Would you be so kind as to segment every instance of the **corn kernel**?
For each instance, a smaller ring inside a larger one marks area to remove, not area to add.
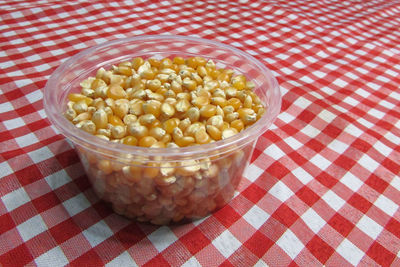
[[[215,115],[216,113],[216,106],[214,105],[209,104],[207,105],[206,105],[200,108],[200,115],[205,118],[209,118]]]
[[[244,129],[244,124],[242,120],[238,119],[231,121],[230,125],[231,127],[236,129],[239,132]]]
[[[139,70],[138,69],[144,62],[143,58],[139,57],[137,57],[133,59],[132,62],[132,66],[135,70]]]
[[[172,104],[167,103],[163,103],[161,106],[161,113],[165,118],[169,118],[173,116],[175,114],[175,110],[174,106],[170,105]]]
[[[180,100],[176,103],[175,108],[178,112],[185,112],[189,109],[190,105],[189,101],[185,99],[182,99]]]
[[[94,112],[91,119],[95,124],[98,129],[102,128],[106,128],[106,127],[108,123],[108,118],[107,113],[103,110],[105,109],[98,109],[98,110]]]
[[[153,114],[149,113],[151,114],[147,114],[141,115],[138,119],[139,123],[146,126],[150,126],[156,119],[156,118]]]
[[[191,120],[190,122],[189,118],[187,118],[185,119],[180,121],[180,122],[178,126],[182,131],[185,131],[187,127],[189,127],[191,124]]]
[[[211,141],[210,137],[207,133],[205,129],[203,129],[205,128],[201,129],[195,133],[195,139],[198,144],[205,144],[210,142]]]
[[[137,139],[133,136],[125,136],[125,137],[121,139],[121,142],[126,145],[136,146],[137,144]]]
[[[235,129],[237,128],[229,128],[222,131],[222,139],[226,139],[233,136],[234,135],[238,133],[239,132]]]
[[[181,138],[176,140],[175,141],[176,144],[181,147],[185,147],[191,145],[195,143],[195,139],[193,137],[189,136],[185,136]]]
[[[112,137],[116,139],[120,139],[124,137],[126,134],[126,130],[125,126],[118,125],[114,126],[111,130],[111,133]]]
[[[94,121],[89,120],[86,120],[82,121],[82,126],[80,128],[86,132],[91,134],[95,134],[96,132],[96,125],[92,122]]]
[[[151,136],[145,136],[140,139],[138,144],[140,145],[138,146],[145,147],[149,147],[156,143],[157,141],[157,139]]]
[[[212,125],[207,125],[206,128],[208,134],[215,140],[220,140],[222,136],[222,134],[220,130],[216,127]]]
[[[163,123],[163,126],[167,133],[170,134],[172,133],[175,127],[178,127],[180,120],[176,118],[172,118],[167,120]]]
[[[149,132],[149,135],[155,138],[160,141],[166,134],[166,132],[163,128],[159,127],[153,127],[155,128],[151,128]]]
[[[108,89],[107,94],[108,97],[114,99],[126,98],[127,96],[126,92],[124,90],[120,85],[116,84],[111,84]]]
[[[130,124],[129,124],[127,129],[129,134],[136,138],[137,139],[139,139],[143,137],[148,135],[148,131],[147,127],[142,125],[138,123],[132,123]]]
[[[121,125],[119,126],[124,126],[124,124],[121,118],[117,116],[113,115],[109,116],[108,117],[108,123],[112,124],[114,126]]]

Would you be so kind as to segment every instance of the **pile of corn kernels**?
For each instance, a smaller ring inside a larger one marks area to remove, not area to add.
[[[81,92],[69,94],[65,117],[82,130],[103,139],[128,145],[155,148],[174,148],[205,144],[231,137],[255,123],[266,111],[258,96],[253,91],[254,83],[246,80],[245,76],[228,69],[219,69],[212,60],[207,60],[201,57],[193,57],[185,59],[181,57],[158,59],[150,58],[145,60],[139,57],[129,61],[123,62],[107,70],[100,68],[94,77],[90,77],[81,83]],[[189,160],[185,163],[149,163],[143,168],[139,165],[125,163],[125,165],[81,149],[80,153],[86,171],[98,195],[112,203],[115,211],[130,218],[160,224],[201,217],[222,206],[231,198],[243,171],[245,164],[242,160],[250,157],[251,146],[218,158],[197,160]]]
[[[166,58],[161,60],[153,59],[144,60],[139,57],[127,62],[123,62],[107,71],[102,68],[97,71],[96,77],[91,77],[81,83],[82,88],[81,93],[74,93],[69,95],[68,108],[64,116],[80,129],[104,139],[129,145],[147,147],[182,147],[200,144],[204,144],[228,138],[256,122],[262,115],[265,110],[259,98],[252,90],[254,83],[246,81],[245,75],[234,75],[234,71],[229,69],[217,69],[214,62],[200,57],[196,57],[185,59],[177,56],[173,60]]]

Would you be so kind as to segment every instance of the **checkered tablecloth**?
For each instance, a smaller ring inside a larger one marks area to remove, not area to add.
[[[53,266],[142,266],[217,266],[353,266],[400,266],[400,2],[395,0],[263,1],[124,1],[0,0],[0,266]],[[231,203],[205,219],[180,226],[160,227],[132,222],[115,214],[96,197],[71,144],[50,125],[43,110],[43,88],[50,74],[64,61],[85,48],[114,39],[146,34],[175,34],[201,37],[232,45],[252,55],[272,70],[279,83],[283,97],[281,113],[271,129],[260,137],[251,162]]]

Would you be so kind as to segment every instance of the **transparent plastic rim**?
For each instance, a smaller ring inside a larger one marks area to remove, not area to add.
[[[213,41],[200,38],[174,35],[146,35],[135,37],[118,39],[99,44],[85,50],[73,56],[58,67],[49,78],[44,89],[44,105],[45,111],[51,123],[65,136],[77,144],[95,152],[113,158],[118,158],[118,154],[128,154],[146,157],[160,156],[170,158],[190,158],[195,159],[206,155],[210,157],[214,155],[237,149],[250,142],[254,141],[268,129],[276,118],[280,111],[281,105],[281,96],[278,83],[269,69],[252,56],[238,49],[228,45]],[[174,40],[189,41],[216,46],[229,50],[236,54],[240,55],[257,66],[271,85],[269,103],[273,98],[274,104],[268,106],[265,113],[255,124],[243,131],[229,138],[211,143],[187,147],[177,148],[149,148],[133,146],[127,146],[122,144],[110,142],[87,133],[77,128],[63,116],[62,104],[58,96],[52,89],[57,87],[65,72],[69,67],[79,61],[87,55],[104,48],[134,41],[167,40],[167,39]]]

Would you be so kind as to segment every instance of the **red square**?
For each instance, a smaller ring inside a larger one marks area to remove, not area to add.
[[[361,139],[357,139],[350,145],[353,147],[365,153],[372,147],[371,144],[370,144],[365,141]]]
[[[29,166],[16,172],[15,173],[19,181],[22,186],[32,183],[39,180],[43,178],[43,176],[37,166],[36,164]]]
[[[285,204],[284,203],[274,212],[275,213],[271,216],[275,218],[283,224],[288,227],[290,227],[299,217],[294,211]]]
[[[0,235],[8,231],[16,226],[11,216],[7,213],[0,216]]]
[[[369,185],[369,186],[377,191],[377,192],[382,193],[383,193],[385,189],[386,189],[389,184],[385,181],[380,178],[376,175],[375,174],[371,174],[369,178],[365,181],[365,184]]]
[[[334,161],[334,164],[339,166],[343,168],[343,169],[347,171],[351,169],[357,162],[354,160],[344,155],[342,155]]]
[[[269,249],[271,247],[274,245],[274,242],[262,233],[258,231],[246,241],[243,245],[249,249],[253,253],[258,257],[261,258]]]
[[[70,218],[68,220],[64,221],[57,225],[53,227],[49,230],[51,234],[57,243],[60,244],[80,233],[82,231],[78,225]]]
[[[372,203],[367,200],[357,193],[354,193],[350,199],[349,198],[348,203],[359,210],[363,213],[366,213],[372,205]]]
[[[8,266],[24,266],[29,263],[33,260],[33,258],[29,250],[26,246],[25,244],[21,244],[21,245],[6,253],[2,255],[0,255],[0,263],[5,264],[3,265],[8,264]]]
[[[195,228],[180,238],[180,242],[182,242],[192,255],[194,255],[205,247],[210,244],[211,241],[197,228]]]
[[[254,183],[249,185],[241,194],[242,195],[254,203],[256,203],[266,194],[266,190],[265,190]]]
[[[218,266],[220,267],[235,267],[235,265],[231,263],[229,259],[227,259]]]
[[[73,151],[72,149],[67,151],[66,151],[57,155],[56,156],[62,167],[65,168],[74,164],[80,161],[74,149]]]
[[[331,137],[332,138],[336,138],[341,132],[342,134],[342,129],[340,129],[337,127],[331,124],[329,124],[323,131],[323,133]]]
[[[304,157],[299,153],[296,151],[293,151],[287,155],[291,158],[289,159],[291,159],[300,166],[301,166],[308,162],[308,159]]]
[[[136,223],[133,222],[116,233],[115,234],[115,238],[118,239],[119,243],[127,249],[131,247],[133,245],[137,243],[141,240],[146,236],[141,230]]]
[[[320,182],[320,183],[328,188],[332,188],[333,186],[337,184],[338,180],[333,177],[324,171],[319,174],[319,175],[315,177],[316,180]]]
[[[170,266],[170,264],[166,261],[162,255],[163,254],[158,254],[157,256],[153,258],[145,264],[142,266],[147,266],[151,267],[156,266]]]
[[[243,246],[241,246],[228,258],[226,262],[230,264],[226,266],[235,266],[233,267],[242,266],[254,266],[260,258],[253,254],[252,250],[247,248]]]
[[[276,161],[265,171],[271,174],[273,176],[279,179],[283,178],[285,176],[290,172],[287,168],[278,161]]]
[[[74,266],[79,267],[84,266],[88,266],[88,263],[90,263],[90,266],[103,266],[104,264],[104,263],[97,253],[92,249],[93,250],[90,250],[76,259],[70,263],[70,266]]]
[[[328,224],[345,237],[348,235],[355,226],[352,223],[342,216],[340,214],[336,213],[328,222]]]
[[[400,239],[400,222],[395,219],[396,218],[391,218],[389,222],[387,224],[385,228]]]
[[[305,186],[296,192],[296,196],[298,197],[309,206],[311,206],[315,203],[320,199],[319,195],[317,195],[314,191],[310,189],[306,186]]]
[[[374,242],[370,247],[367,252],[368,255],[375,261],[382,266],[390,266],[391,264],[394,260],[396,256],[391,252],[389,251],[377,242]]]
[[[400,173],[400,164],[398,164],[392,160],[388,158],[387,158],[380,164],[382,165],[387,169],[396,175]]]
[[[306,246],[309,251],[324,265],[329,258],[329,257],[336,251],[318,236],[317,235],[309,241]]]
[[[33,204],[39,213],[40,213],[49,209],[60,204],[60,201],[53,191],[44,195],[33,200],[32,201]]]
[[[219,220],[221,224],[228,228],[239,219],[242,217],[229,205],[226,205],[215,213],[214,212],[214,217]]]

